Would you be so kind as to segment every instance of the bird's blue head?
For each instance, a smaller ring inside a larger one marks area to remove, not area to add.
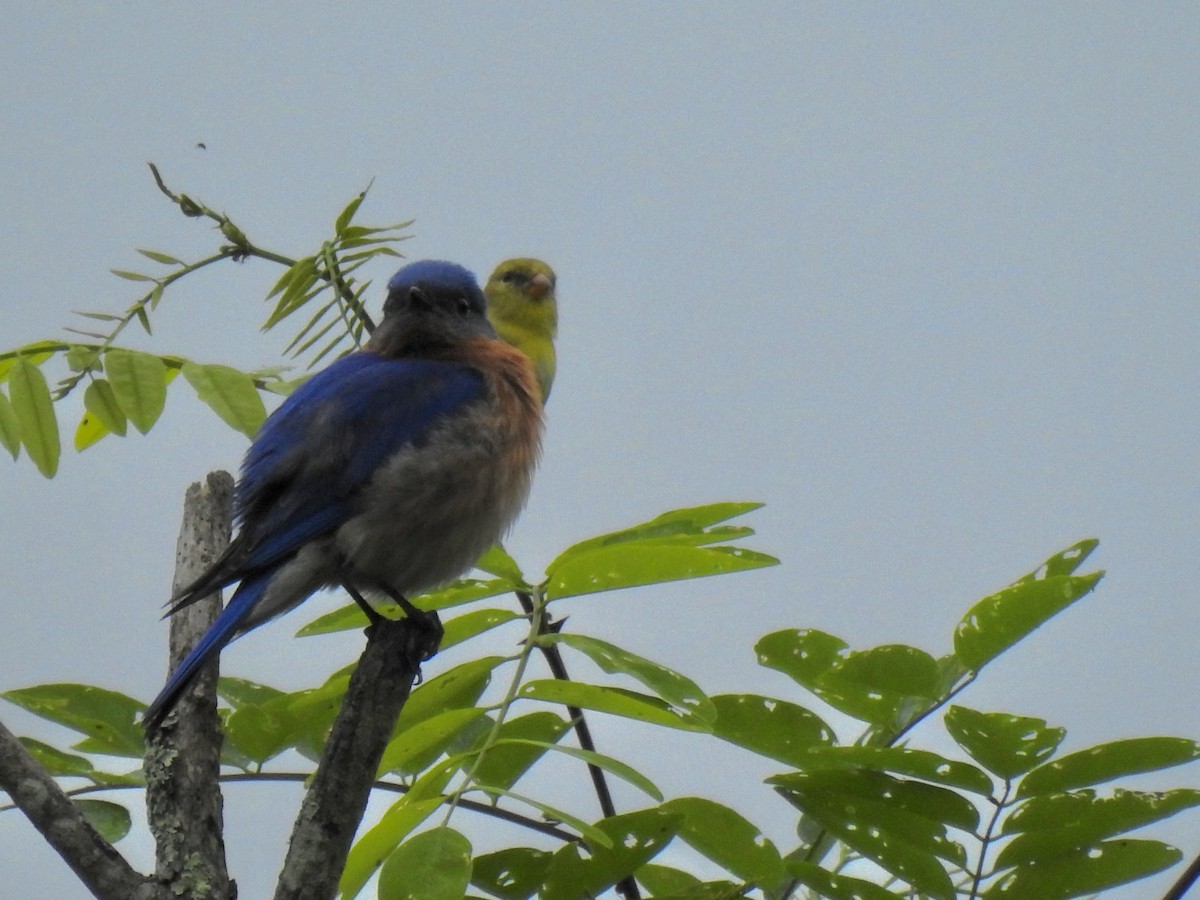
[[[384,306],[384,319],[369,342],[373,350],[390,353],[418,352],[423,347],[442,346],[473,337],[495,337],[495,332],[486,317],[486,299],[473,273],[458,264],[437,260],[423,260],[408,264],[395,273],[388,283],[388,294]]]
[[[477,296],[485,311],[486,305],[474,274],[459,264],[441,260],[419,260],[400,268],[388,281],[389,300],[392,295],[406,292],[413,287],[421,287],[427,290],[459,292],[466,297],[473,299]]]

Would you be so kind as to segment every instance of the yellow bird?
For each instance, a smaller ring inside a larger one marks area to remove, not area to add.
[[[488,304],[488,317],[499,336],[527,356],[533,364],[544,402],[549,396],[556,371],[556,358],[554,342],[557,332],[556,276],[552,268],[541,260],[529,258],[513,258],[500,263],[490,276],[484,288]]]

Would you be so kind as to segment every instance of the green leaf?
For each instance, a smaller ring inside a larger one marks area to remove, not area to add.
[[[703,721],[710,723],[716,720],[716,710],[711,701],[694,682],[682,675],[659,664],[609,643],[583,635],[558,633],[541,635],[537,642],[544,646],[563,644],[588,656],[606,673],[630,675],[674,707],[687,710]]]
[[[280,321],[302,306],[313,296],[325,288],[324,283],[309,293],[318,278],[317,263],[315,257],[306,257],[297,261],[277,283],[276,290],[283,286],[282,293],[274,309],[263,326],[263,330],[268,330]]]
[[[805,708],[782,700],[751,694],[717,695],[710,698],[718,711],[713,733],[724,740],[786,764],[799,766],[807,757],[807,751],[814,746],[832,743],[836,738],[834,732],[816,714]]]
[[[7,397],[0,391],[0,443],[12,456],[14,460],[18,459],[21,443],[19,421]]]
[[[100,352],[96,347],[87,345],[73,345],[67,352],[66,357],[69,369],[74,372],[88,372],[100,369]],[[120,317],[114,315],[113,319],[119,321]]]
[[[831,872],[813,863],[800,860],[789,859],[785,861],[788,872],[801,884],[816,891],[818,896],[835,900],[897,900],[898,895],[874,883],[842,874]]]
[[[524,746],[544,751],[551,750],[558,753],[570,756],[587,764],[603,769],[635,786],[659,802],[663,800],[661,792],[650,780],[630,766],[610,756],[570,746],[563,746],[548,742],[517,738],[513,738],[503,741],[497,741],[494,746],[500,749],[509,746]]]
[[[1003,830],[1006,834],[1016,833],[1016,837],[1006,845],[997,858],[994,867],[999,870],[1013,866],[1044,862],[1088,848],[1103,840],[1172,816],[1181,811],[1200,805],[1200,790],[1179,789],[1160,793],[1153,793],[1117,790],[1112,797],[1100,797],[1091,790],[1035,797],[1025,803],[1006,819]]]
[[[975,671],[1014,645],[1058,613],[1091,591],[1103,575],[1102,571],[1082,576],[1052,575],[1039,580],[1024,580],[981,600],[969,610],[956,629],[954,637],[955,654],[968,668]]]
[[[392,853],[382,867],[379,884],[379,900],[462,900],[469,883],[472,869],[471,846],[466,837],[451,828],[443,826],[416,835],[403,843]]]
[[[414,773],[423,770],[447,748],[461,732],[483,715],[483,710],[472,707],[446,710],[405,728],[389,742],[383,754],[379,767],[379,775],[389,772]]]
[[[492,656],[468,661],[428,680],[413,690],[399,717],[393,736],[397,736],[418,723],[447,710],[474,707],[490,682],[493,670],[499,665],[509,660],[505,657]]]
[[[539,890],[552,859],[551,852],[525,847],[514,847],[475,857],[471,879],[473,885],[503,900],[527,900]]]
[[[847,802],[846,813],[853,813],[851,806],[860,800],[883,805],[938,825],[950,826],[971,833],[979,826],[979,811],[973,802],[954,791],[921,782],[898,778],[882,772],[863,770],[827,770],[807,773],[790,773],[771,777],[767,780],[786,794],[809,796],[819,794],[826,797],[843,797]],[[924,848],[947,859],[965,864],[965,858],[955,844],[951,850],[940,831],[939,836]],[[917,835],[906,835],[907,840],[916,841]]]
[[[1019,584],[1044,579],[1049,577],[1066,576],[1073,574],[1091,554],[1098,547],[1099,541],[1095,539],[1084,539],[1052,556],[1036,569],[1017,580],[1014,584]]]
[[[529,587],[517,563],[500,544],[494,544],[474,563],[474,568],[492,575],[504,581],[508,590],[516,588],[520,589]]]
[[[20,428],[22,440],[30,458],[44,477],[51,478],[56,474],[60,453],[59,431],[51,397],[44,377],[39,368],[23,357],[17,357],[9,374],[9,388],[11,407]]]
[[[699,888],[703,882],[691,874],[675,868],[655,863],[647,863],[637,870],[635,874],[640,885],[649,892],[652,897],[662,897],[680,895]]]
[[[240,707],[229,714],[224,725],[226,741],[241,754],[260,766],[281,753],[296,746],[305,732],[305,720],[293,706],[294,694],[286,694],[277,699],[257,704]]]
[[[1123,740],[1099,745],[1061,757],[1029,772],[1018,787],[1018,797],[1055,793],[1106,782],[1123,776],[1158,770],[1191,762],[1200,757],[1200,744],[1188,739],[1168,737],[1147,737]]]
[[[544,900],[578,900],[583,897],[594,897],[631,874],[656,855],[671,841],[683,818],[678,814],[659,807],[606,818],[596,825],[610,838],[610,845],[589,844],[589,856],[583,859],[576,844],[568,844],[555,852],[548,868],[541,896]]]
[[[799,770],[808,772],[829,769],[860,768],[912,776],[934,783],[965,789],[984,796],[990,795],[994,784],[985,772],[968,763],[948,759],[930,751],[903,747],[859,746],[836,746],[816,745],[808,748],[795,764]]]
[[[346,230],[367,194],[366,189],[349,202],[335,220],[335,234],[340,238],[345,235]]]
[[[570,728],[570,723],[558,715],[548,711],[540,711],[506,720],[500,727],[496,743],[479,762],[474,776],[477,782],[505,789],[511,789],[525,772],[546,752],[546,746],[555,742]]]
[[[73,443],[77,452],[81,452],[92,446],[111,433],[109,429],[93,414],[85,411],[78,424],[73,439]]]
[[[75,748],[85,751],[141,759],[144,749],[141,727],[135,720],[137,715],[146,708],[144,704],[126,695],[88,685],[61,683],[36,686],[4,692],[1,696],[34,714],[82,733],[88,737]]]
[[[284,695],[284,691],[246,679],[229,676],[219,676],[217,690],[219,694],[236,708],[245,705],[260,704]]]
[[[688,731],[711,732],[710,724],[692,714],[690,710],[673,707],[656,697],[625,690],[576,682],[548,679],[528,682],[522,686],[518,696],[523,698],[580,707],[608,713],[652,724],[656,724]]]
[[[687,797],[668,801],[661,808],[679,813],[683,817],[678,829],[679,836],[707,858],[742,880],[757,885],[769,896],[786,877],[780,855],[775,846],[758,828],[734,810],[708,799],[697,797]]]
[[[81,777],[90,779],[95,770],[92,762],[87,758],[67,753],[52,746],[30,738],[21,737],[20,742],[39,764],[55,777]]]
[[[202,365],[188,362],[183,365],[182,372],[197,394],[225,423],[249,437],[254,437],[266,417],[266,409],[251,376],[228,366],[213,364]]]
[[[915,713],[942,699],[946,692],[946,680],[938,661],[922,650],[904,645],[887,645],[852,653],[844,640],[816,629],[790,630],[772,632],[764,637],[755,646],[759,663],[765,667],[781,671],[837,709],[887,731],[903,727]]]
[[[183,266],[186,264],[181,260],[162,252],[138,247],[137,252],[154,261],[165,265],[178,266]]]
[[[131,818],[127,808],[111,802],[92,799],[76,799],[75,803],[89,823],[110,843],[115,843],[127,835],[131,828]]]
[[[546,597],[551,600],[637,586],[691,579],[749,570],[778,564],[778,560],[766,554],[737,547],[701,547],[661,543],[634,543],[630,542],[603,548],[572,558],[547,573]]]
[[[105,371],[118,404],[140,432],[146,434],[162,413],[166,397],[167,368],[159,357],[137,351],[121,349],[110,349],[105,355]]]
[[[901,727],[914,708],[922,709],[940,697],[942,687],[940,670],[934,658],[919,649],[903,645],[886,645],[847,654],[821,676],[818,683],[817,694],[831,705],[848,714],[882,728]],[[913,703],[913,697],[925,702]]]
[[[1065,729],[1048,727],[1045,720],[1002,713],[984,713],[960,706],[952,706],[944,716],[946,729],[959,746],[986,769],[1004,779],[1012,779],[1029,771],[1053,754],[1065,736]]]
[[[126,434],[127,417],[121,408],[111,385],[106,379],[96,378],[91,381],[84,393],[84,405],[87,411],[98,419],[108,431],[122,436]]]
[[[542,802],[532,797],[489,785],[477,784],[473,788],[495,798],[508,798],[515,802],[527,805],[541,812],[544,819],[551,822],[561,823],[578,831],[581,837],[591,845],[606,847],[611,844],[611,840],[603,830],[566,811]],[[447,762],[462,762],[462,757]]]
[[[440,796],[420,799],[413,798],[411,793],[403,796],[386,811],[377,823],[355,842],[350,851],[339,882],[340,895],[344,898],[354,898],[366,883],[400,843],[441,805],[443,800]]]
[[[966,864],[965,850],[947,837],[944,822],[951,819],[961,823],[977,812],[964,799],[944,789],[874,773],[827,772],[814,775],[786,775],[769,779],[791,803],[819,822],[846,845],[908,883],[922,896],[949,900],[955,896],[954,886],[939,856],[961,866]]]
[[[617,544],[634,541],[670,540],[703,536],[709,527],[760,508],[764,504],[753,502],[724,502],[666,512],[651,520],[622,530],[588,539],[571,546],[561,553],[547,568],[548,575],[573,557]]]
[[[509,622],[524,618],[511,610],[499,609],[481,609],[456,617],[445,622],[443,638],[439,648],[440,652]]]
[[[111,273],[123,279],[132,281],[143,282],[153,282],[157,279],[147,275],[131,271],[114,269],[110,269]]]
[[[848,656],[849,645],[838,637],[815,629],[788,629],[767,634],[754,645],[759,665],[783,672],[802,686],[816,693],[823,675]]]
[[[1157,841],[1124,839],[1102,843],[1046,863],[1023,866],[1003,875],[986,893],[985,897],[1011,897],[1023,900],[1058,900],[1097,893],[1119,885],[1145,878],[1178,863],[1182,858],[1180,851]]]
[[[0,355],[0,381],[4,380],[18,359],[23,358],[35,366],[39,365],[64,349],[59,341],[42,340],[27,344]]]
[[[283,693],[248,682],[235,682],[236,709],[225,720],[226,748],[233,747],[244,756],[261,764],[284,750],[294,747],[311,756],[323,745],[326,734],[336,716],[347,688],[352,667],[348,667],[334,673],[320,686],[291,693]],[[218,688],[223,692],[230,687],[230,680],[222,679]]]

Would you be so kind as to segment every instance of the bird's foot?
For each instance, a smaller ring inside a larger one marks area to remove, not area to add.
[[[419,633],[413,645],[414,656],[422,662],[431,658],[437,653],[444,634],[444,629],[436,611],[431,610],[427,611],[419,609],[402,596],[395,598],[404,612],[407,619],[413,623]]]

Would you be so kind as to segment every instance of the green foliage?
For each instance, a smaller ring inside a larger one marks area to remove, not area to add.
[[[855,649],[843,638],[798,624],[763,636],[754,646],[760,666],[789,678],[779,696],[751,693],[709,695],[695,677],[549,619],[567,598],[604,603],[603,593],[775,566],[776,558],[743,545],[755,532],[731,521],[754,512],[761,504],[723,502],[677,510],[567,548],[533,579],[499,546],[476,563],[484,578],[465,579],[413,601],[426,610],[450,611],[443,648],[457,646],[456,663],[414,687],[375,773],[378,793],[396,798],[377,821],[361,830],[341,875],[341,897],[357,897],[375,876],[380,898],[577,898],[598,895],[633,877],[655,898],[726,898],[1077,897],[1143,878],[1180,861],[1178,850],[1129,833],[1200,805],[1197,789],[1145,792],[1111,782],[1196,761],[1200,745],[1184,738],[1150,737],[1114,741],[1061,754],[1067,731],[1032,716],[972,709],[957,701],[989,663],[1093,590],[1103,574],[1078,572],[1097,544],[1082,540],[974,605],[948,633],[945,654],[894,643]],[[332,237],[312,252],[292,258],[257,247],[227,216],[165,186],[155,169],[158,186],[186,216],[213,221],[224,242],[212,255],[189,263],[157,250],[138,251],[162,271],[114,273],[146,290],[124,313],[83,313],[109,330],[79,333],[85,340],[32,342],[0,355],[0,444],[16,460],[22,450],[47,478],[56,472],[61,450],[55,404],[85,385],[74,445],[81,451],[107,436],[149,431],[161,416],[176,374],[229,426],[250,437],[266,416],[261,392],[287,393],[297,383],[268,368],[253,372],[120,346],[119,336],[134,321],[148,333],[172,284],[213,264],[253,256],[281,266],[265,328],[301,321],[286,350],[312,365],[362,340],[373,325],[360,302],[370,282],[356,280],[357,269],[391,249],[409,223],[379,228],[354,224],[365,191],[336,216]],[[221,678],[224,776],[309,778],[347,687],[352,667],[345,667],[303,690],[286,691],[240,678]],[[141,758],[140,700],[89,685],[53,684],[8,691],[0,696],[76,735],[69,750],[24,738],[29,753],[76,794],[141,785],[140,767],[114,772],[114,760]],[[698,752],[714,738],[734,747],[748,765],[775,767],[765,789],[732,808],[705,797],[665,797],[637,765],[636,750],[659,727]],[[646,808],[594,821],[587,789],[543,798],[543,774],[551,764],[587,780],[585,767],[621,780],[653,802]],[[580,712],[623,720],[627,749],[584,749],[570,736]],[[583,683],[531,672],[534,655],[544,652],[596,664],[604,675]],[[130,830],[129,812],[114,801],[78,800],[95,827],[115,841]],[[351,603],[300,628],[306,639],[367,625],[359,607]],[[856,723],[843,736],[808,706],[816,700]],[[523,839],[510,845],[483,830],[491,816],[512,824]],[[948,756],[926,748],[941,727],[959,750]],[[64,365],[68,373],[51,390],[44,369]],[[762,828],[789,815],[795,824],[769,837]]]
[[[692,678],[603,640],[540,625],[567,568],[575,584],[602,584],[618,554],[636,553],[638,584],[713,574],[706,566],[679,567],[679,552],[708,551],[716,542],[741,540],[753,531],[721,524],[756,508],[755,504],[715,504],[666,514],[641,525],[577,544],[551,563],[542,581],[531,585],[512,559],[497,549],[481,561],[497,578],[467,579],[418,600],[423,607],[442,609],[488,603],[459,615],[461,642],[480,640],[490,628],[524,622],[529,632],[516,655],[470,657],[415,688],[379,765],[379,788],[403,793],[355,843],[342,878],[343,897],[357,896],[378,873],[378,897],[460,897],[468,884],[487,898],[572,897],[599,894],[631,875],[662,897],[806,896],[877,898],[898,896],[1063,898],[1095,893],[1160,871],[1181,859],[1178,850],[1129,833],[1200,805],[1200,790],[1148,793],[1121,787],[1104,794],[1097,785],[1195,761],[1200,746],[1188,739],[1161,737],[1121,740],[1060,755],[1066,732],[1038,718],[972,709],[952,702],[974,679],[980,666],[1095,585],[1101,574],[1072,574],[1090,541],[1055,556],[1032,574],[977,603],[969,614],[972,662],[893,644],[853,651],[843,639],[807,628],[768,633],[755,647],[761,666],[787,674],[800,692],[780,697],[748,694],[708,696]],[[573,707],[691,734],[694,741],[714,736],[784,768],[766,782],[798,812],[799,843],[781,848],[741,812],[702,797],[668,798],[626,759],[566,743],[571,721],[558,710]],[[224,677],[227,771],[258,772],[290,751],[315,760],[351,674],[344,668],[313,688],[291,692]],[[26,746],[56,777],[81,779],[93,789],[137,784],[138,774],[100,771],[90,755],[138,757],[142,749],[136,716],[144,706],[133,698],[83,685],[49,685],[7,692],[4,698],[84,736],[71,753],[33,740]],[[596,822],[528,793],[547,754],[600,769],[645,793],[657,806]],[[468,810],[505,816],[552,843],[547,849],[514,846],[472,858],[468,838],[447,824]],[[525,662],[542,646],[590,659],[612,680],[592,683],[529,677]],[[900,744],[916,724],[936,713],[963,754],[958,758]],[[674,842],[684,843],[729,877],[711,880],[651,861]],[[807,692],[863,723],[857,741],[846,743],[803,700]],[[108,801],[88,812],[106,832],[120,837],[129,827],[125,811]],[[355,626],[349,611],[337,611],[301,629],[308,636]],[[527,592],[535,606],[532,615],[495,605],[503,590]],[[875,864],[883,879],[841,870],[856,858]],[[724,545],[728,557],[770,560],[766,555]],[[502,697],[487,699],[496,681]]]
[[[144,435],[158,422],[169,396],[168,385],[181,372],[196,394],[226,424],[249,437],[255,433],[267,414],[261,392],[289,394],[297,382],[284,380],[279,370],[242,371],[226,365],[189,360],[177,355],[136,350],[118,344],[126,327],[136,322],[147,335],[152,335],[152,320],[169,288],[217,263],[255,257],[280,266],[284,271],[266,298],[276,302],[263,327],[269,331],[304,308],[310,318],[289,339],[284,353],[306,359],[309,367],[364,342],[373,324],[361,301],[372,281],[358,281],[355,272],[378,258],[400,256],[391,245],[406,239],[410,221],[379,227],[356,225],[353,220],[368,192],[361,192],[335,219],[333,236],[311,254],[296,259],[255,245],[229,217],[188,196],[170,191],[155,167],[151,166],[157,185],[186,216],[212,220],[225,242],[212,254],[190,263],[158,250],[138,249],[140,254],[159,268],[149,273],[114,268],[113,275],[146,288],[123,314],[89,310],[78,314],[108,330],[66,329],[84,340],[41,340],[0,353],[0,444],[16,459],[22,446],[39,471],[48,479],[57,473],[61,441],[55,406],[82,385],[84,412],[76,428],[72,445],[81,452],[109,435],[125,436],[130,423]],[[60,365],[66,372],[51,390],[44,369]]]

